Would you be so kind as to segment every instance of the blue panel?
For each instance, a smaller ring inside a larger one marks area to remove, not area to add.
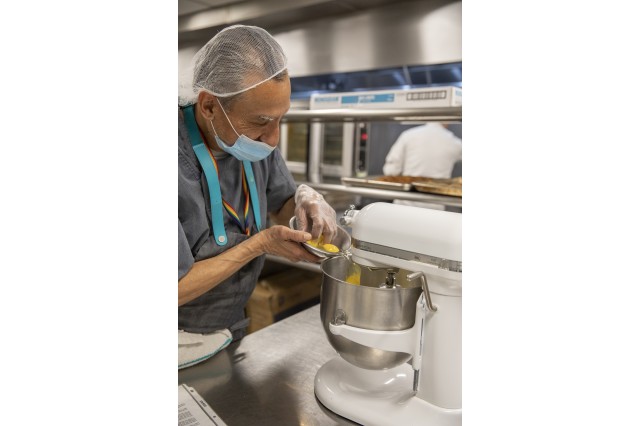
[[[341,100],[341,104],[354,104],[377,103],[386,103],[393,102],[394,98],[394,94],[375,94],[375,95],[343,96]]]

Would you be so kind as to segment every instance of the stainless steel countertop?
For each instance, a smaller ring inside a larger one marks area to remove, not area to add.
[[[178,378],[179,384],[185,383],[194,388],[229,426],[346,425],[356,424],[331,412],[316,399],[314,392],[314,381],[317,370],[326,362],[339,355],[330,345],[322,328],[319,304],[251,334],[231,345],[205,362],[179,371]]]

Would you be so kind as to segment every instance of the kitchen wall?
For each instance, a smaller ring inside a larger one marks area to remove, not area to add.
[[[299,24],[294,22],[274,28],[265,27],[281,44],[288,57],[290,76],[296,77],[337,72],[348,72],[407,65],[424,65],[457,62],[462,61],[461,32],[461,2],[446,0],[399,1],[395,4],[378,7],[337,17],[309,21]],[[188,68],[190,60],[198,49],[208,41],[211,35],[204,38],[179,42],[179,67],[182,74]]]

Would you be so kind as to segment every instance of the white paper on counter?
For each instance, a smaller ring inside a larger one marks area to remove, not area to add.
[[[178,426],[227,426],[214,411],[198,393],[195,389],[184,384],[181,384],[178,390],[179,397],[178,406]]]

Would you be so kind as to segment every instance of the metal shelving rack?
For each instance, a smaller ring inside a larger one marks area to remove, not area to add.
[[[299,181],[295,184],[305,184],[320,192],[324,191],[345,193],[378,199],[389,200],[401,199],[404,200],[425,202],[453,207],[462,207],[462,199],[459,197],[438,195],[419,192],[399,191],[378,189],[355,186],[349,186],[333,184],[306,182]]]
[[[335,122],[391,121],[414,122],[462,122],[462,106],[457,107],[420,108],[404,109],[333,109],[319,110],[297,109],[290,110],[283,118],[282,122],[308,122],[312,123]],[[346,193],[388,200],[398,199],[427,202],[455,207],[462,207],[462,199],[458,197],[436,195],[419,192],[396,191],[316,182],[296,182],[300,184],[306,184],[319,191],[326,191]],[[320,164],[318,156],[312,156],[307,166],[311,171],[310,175],[319,175]]]
[[[340,122],[363,121],[405,121],[428,122],[432,121],[445,122],[461,122],[462,116],[462,107],[442,107],[438,108],[391,109],[337,109],[315,110],[290,110],[283,118],[282,122]]]

